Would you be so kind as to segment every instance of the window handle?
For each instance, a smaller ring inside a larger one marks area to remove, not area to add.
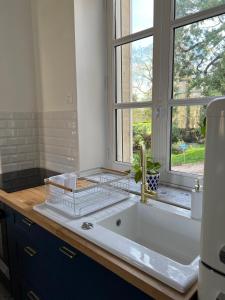
[[[28,246],[24,248],[25,253],[29,255],[30,257],[34,257],[37,253],[37,251],[36,251],[32,248]]]
[[[73,259],[76,255],[77,257],[77,253],[74,252],[68,249],[67,247],[63,246],[59,248],[59,251],[65,255],[66,256],[70,258],[71,259]]]
[[[29,291],[27,294],[28,299],[31,300],[41,300],[33,291]]]

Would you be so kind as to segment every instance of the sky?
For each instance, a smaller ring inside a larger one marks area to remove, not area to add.
[[[154,1],[152,0],[132,0],[132,33],[140,31],[148,28],[153,27],[153,21]]]

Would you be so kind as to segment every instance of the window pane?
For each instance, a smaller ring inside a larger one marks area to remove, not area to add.
[[[116,145],[117,149],[117,156],[115,160],[125,162],[132,162],[137,154],[140,143],[144,142],[148,151],[151,147],[151,133],[152,128],[151,124],[152,118],[152,110],[148,108],[138,108],[136,109],[118,109],[116,112],[116,121],[117,131],[116,129],[117,137]]]
[[[206,96],[218,96],[225,95],[225,50],[225,15],[222,15],[182,27],[175,30],[174,70],[174,83],[173,97],[176,99],[194,98]]]
[[[154,2],[154,0],[116,0],[116,39],[126,35],[137,32],[153,27]]]
[[[149,37],[144,39],[143,39],[117,47],[116,50],[116,79],[117,103],[126,102],[137,102],[150,101],[152,98],[152,71],[153,43],[153,37]]]
[[[171,170],[181,172],[185,172],[189,173],[202,175],[204,170],[205,143],[205,126],[206,106],[180,106],[172,108],[172,123],[171,146]]]
[[[225,0],[182,0],[176,0],[176,7],[175,12],[176,18],[182,17],[188,15],[211,8],[224,4],[225,4]]]

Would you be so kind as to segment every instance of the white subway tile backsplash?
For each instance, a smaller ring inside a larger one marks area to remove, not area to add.
[[[3,137],[11,137],[16,136],[14,134],[14,130],[6,128],[2,128],[1,130],[0,128],[0,138]]]
[[[67,129],[51,128],[41,128],[39,131],[39,135],[43,135],[47,137],[54,137],[61,138],[59,137],[68,138],[72,138],[72,137],[74,134],[72,130],[71,129]]]
[[[52,170],[60,172],[66,172],[73,171],[78,169],[78,142],[77,131],[76,112],[61,111],[63,112],[45,112],[42,114],[38,113],[39,129],[39,136],[38,136],[40,155],[40,166],[45,167]]]
[[[33,168],[35,168],[39,167],[40,163],[39,158],[38,160],[28,161],[22,162],[19,164],[20,170],[28,169]]]
[[[15,112],[13,113],[12,114],[12,119],[15,120],[27,120],[34,119],[35,117],[35,113],[29,112]]]
[[[40,165],[42,168],[46,168],[50,170],[54,170],[61,173],[68,172],[73,172],[74,170],[74,166],[69,166],[62,164],[54,162],[48,161],[42,161],[41,159],[40,164]]]
[[[76,129],[76,122],[72,120],[59,120],[53,119],[55,120],[42,120],[41,125],[40,123],[40,128],[45,128],[62,129]]]
[[[23,136],[21,137],[28,136],[33,136],[34,134],[33,128],[21,128],[19,129],[15,129],[15,136],[19,136],[17,137]]]
[[[0,138],[0,146],[6,146],[7,144],[7,139],[5,138]]]
[[[31,136],[29,137],[25,137],[24,142],[23,144],[27,144],[25,145],[29,144],[36,145],[37,148],[38,146],[38,136]]]
[[[7,141],[7,145],[22,145],[26,143],[26,138],[24,137],[18,137],[14,138],[15,137],[11,138],[8,138]]]
[[[64,172],[74,171],[74,170],[78,169],[78,144],[77,129],[76,112],[61,111],[63,112],[46,112],[42,113],[24,112],[0,112],[0,156],[2,172],[9,172],[24,169],[38,167],[44,167],[55,171]]]
[[[37,133],[37,119],[35,113],[29,112],[0,112],[0,138],[1,168],[4,173],[23,169],[26,165],[26,168],[32,166],[38,166],[39,164],[38,140]]]
[[[7,128],[7,123],[8,125],[7,120],[0,120],[0,129],[3,129]]]
[[[37,151],[36,147],[35,146],[31,144],[32,145],[18,145],[16,148],[17,153],[30,153],[28,152],[32,153]]]
[[[20,167],[20,165],[16,163],[11,163],[13,164],[7,164],[3,166],[2,167],[2,173],[6,173],[16,171],[21,170]]]
[[[19,128],[26,128],[26,121],[24,120],[9,120],[11,121],[7,121],[7,125],[4,127],[7,128],[5,127],[10,128],[16,129]]]
[[[1,155],[5,155],[16,154],[17,152],[17,147],[15,146],[7,146],[5,147],[1,147],[0,151]]]
[[[0,112],[0,120],[8,120],[13,119],[13,113],[9,112]]]
[[[42,135],[38,137],[39,145],[41,144],[48,145],[69,147],[70,148],[76,149],[76,144],[77,146],[76,139],[66,139],[63,137],[47,137]]]

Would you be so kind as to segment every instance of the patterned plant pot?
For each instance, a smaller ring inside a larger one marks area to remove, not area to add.
[[[153,191],[157,191],[157,190],[159,186],[160,173],[156,173],[158,174],[147,174],[146,177],[146,181],[148,185],[149,190]]]

